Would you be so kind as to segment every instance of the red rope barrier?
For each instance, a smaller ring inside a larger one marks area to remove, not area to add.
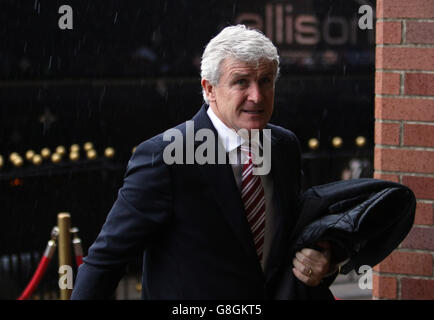
[[[77,267],[79,267],[83,262],[83,252],[81,244],[81,240],[78,236],[78,228],[72,228],[71,231],[73,234],[73,245],[76,262]]]
[[[56,244],[55,240],[50,240],[47,245],[46,249],[34,274],[31,280],[25,289],[22,293],[18,300],[27,300],[32,294],[37,287],[45,272],[52,258]]]
[[[34,291],[37,287],[43,276],[53,256],[56,246],[56,242],[58,234],[58,227],[54,227],[51,233],[51,239],[48,243],[44,253],[34,274],[31,280],[27,286],[18,299],[19,300],[26,300],[30,298]],[[73,242],[76,263],[78,268],[83,262],[83,252],[81,244],[81,240],[78,236],[78,228],[73,228],[69,231],[74,235]]]
[[[76,262],[78,268],[83,262],[83,257],[81,256],[76,256]]]
[[[75,256],[77,268],[78,267],[83,263],[83,251],[81,245],[81,240],[78,238],[74,238],[73,240],[73,244]]]

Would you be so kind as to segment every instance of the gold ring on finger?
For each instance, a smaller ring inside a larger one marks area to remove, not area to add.
[[[313,272],[312,268],[310,267],[308,267],[308,272],[307,276],[310,277],[311,277],[311,276]]]

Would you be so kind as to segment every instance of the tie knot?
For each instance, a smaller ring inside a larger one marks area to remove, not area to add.
[[[247,145],[248,144],[244,144],[240,146],[240,149],[242,153],[243,153],[246,158],[247,156],[247,161],[242,161],[243,163],[253,161],[254,163],[256,158],[257,160],[259,156],[259,145],[255,144]]]
[[[242,152],[250,158],[251,158],[252,154],[251,150],[252,152],[252,150],[249,146],[243,145],[241,145],[240,148]]]

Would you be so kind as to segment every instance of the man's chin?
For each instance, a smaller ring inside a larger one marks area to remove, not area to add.
[[[262,121],[247,121],[249,122],[245,122],[241,123],[239,128],[241,129],[245,129],[249,131],[256,129],[257,130],[261,130],[265,128],[266,124],[266,122]]]

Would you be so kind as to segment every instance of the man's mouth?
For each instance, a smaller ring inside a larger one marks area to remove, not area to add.
[[[249,114],[256,115],[260,114],[264,112],[262,109],[257,109],[259,110],[242,110],[242,112]]]

